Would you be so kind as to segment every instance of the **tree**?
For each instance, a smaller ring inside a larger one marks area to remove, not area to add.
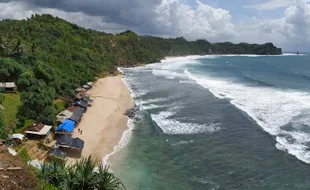
[[[50,163],[45,163],[39,170],[39,177],[43,178],[47,183],[52,184],[56,186],[62,190],[91,190],[95,189],[106,190],[121,190],[125,189],[125,188],[121,181],[114,175],[108,171],[108,167],[104,167],[101,163],[99,166],[98,171],[96,171],[96,166],[98,162],[94,160],[90,155],[88,158],[83,158],[74,164],[70,166],[66,166],[65,161],[61,160],[54,160]]]
[[[19,76],[17,84],[20,91],[22,91],[31,86],[35,79],[32,72],[29,71],[25,71],[27,72],[24,72]]]
[[[2,139],[7,140],[8,138],[8,131],[4,124],[3,117],[2,113],[0,111],[0,139]]]
[[[53,105],[53,101],[55,97],[55,90],[51,87],[47,86],[42,80],[34,80],[31,86],[27,88],[26,89],[21,95],[21,102],[23,103],[19,110],[19,115],[32,119],[36,120],[37,122],[41,122],[47,124],[54,124],[56,119],[56,111]]]

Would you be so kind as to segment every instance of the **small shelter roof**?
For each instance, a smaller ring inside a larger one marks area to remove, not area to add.
[[[50,155],[60,158],[65,158],[66,157],[66,153],[62,151],[58,148],[52,148],[54,149],[50,149],[47,153],[49,155]]]
[[[57,115],[58,116],[64,116],[68,118],[72,116],[73,112],[70,112],[72,111],[65,109],[67,110],[64,110]]]
[[[40,127],[37,127],[35,124],[33,125],[26,131],[24,132],[28,134],[41,135],[45,135],[51,130],[52,126],[47,125],[39,124]]]
[[[88,86],[92,86],[93,84],[93,82],[88,82],[87,84]]]
[[[0,88],[15,88],[16,86],[17,85],[13,82],[3,82],[1,83],[0,84]]]
[[[83,88],[85,89],[89,89],[92,88],[88,85],[83,85]]]
[[[40,123],[35,123],[30,126],[28,126],[28,131],[32,131],[37,132],[41,131],[44,127],[44,124]]]
[[[69,119],[76,122],[76,123],[80,121],[82,117],[85,110],[85,108],[79,107],[78,107],[73,114]]]
[[[74,113],[74,112],[77,108],[77,106],[71,106],[66,109],[67,110],[72,113]]]
[[[74,90],[77,92],[79,92],[87,90],[85,89],[80,87]]]
[[[1,110],[5,110],[5,107],[4,106],[0,104],[0,108]]]
[[[75,122],[71,120],[67,119],[63,122],[65,123],[63,123],[56,128],[56,133],[63,130],[70,133],[74,130],[75,126]]]
[[[57,117],[57,121],[61,122],[62,123],[68,118],[70,118],[73,114],[74,113],[68,110],[65,110],[61,112],[55,117]]]
[[[13,134],[11,137],[11,139],[16,139],[23,140],[24,136],[23,134]]]
[[[82,96],[80,94],[76,94],[75,97],[76,100],[78,100],[82,99]]]
[[[80,100],[81,101],[77,101],[76,104],[81,107],[83,108],[87,108],[88,106],[87,102]]]
[[[73,138],[69,135],[62,135],[57,138],[56,146],[63,147],[71,148],[82,149],[84,148],[84,141],[79,138]]]
[[[77,137],[78,138],[74,138],[73,141],[72,145],[71,146],[75,148],[82,149],[84,148],[84,141]]]

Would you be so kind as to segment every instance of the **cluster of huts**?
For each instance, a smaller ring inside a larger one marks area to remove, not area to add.
[[[68,153],[76,155],[80,155],[84,147],[84,141],[78,137],[74,138],[72,137],[74,130],[80,122],[84,113],[86,112],[88,107],[92,105],[92,101],[87,95],[87,90],[93,87],[91,82],[83,86],[83,88],[78,89],[74,104],[59,113],[56,117],[59,125],[53,130],[56,143],[54,147],[50,149],[47,153],[49,157],[65,158]],[[53,128],[52,126],[46,125],[40,123],[36,123],[28,127],[24,134],[12,134],[11,138],[22,142],[25,133],[28,139],[45,139],[51,132]]]

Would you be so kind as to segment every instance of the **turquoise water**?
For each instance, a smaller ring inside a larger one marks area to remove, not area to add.
[[[216,56],[172,58],[165,60],[161,63],[134,68],[121,68],[126,75],[124,79],[131,90],[139,110],[136,114],[141,118],[135,121],[134,128],[131,132],[130,143],[111,157],[109,161],[115,174],[120,177],[128,190],[189,189],[310,189],[310,154],[309,150],[310,140],[310,56],[303,56]]]

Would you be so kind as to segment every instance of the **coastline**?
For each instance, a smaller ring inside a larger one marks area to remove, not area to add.
[[[134,106],[134,102],[128,89],[122,80],[121,75],[111,76],[98,79],[98,81],[94,84],[92,89],[88,91],[88,95],[93,99],[93,105],[87,110],[77,128],[83,131],[81,135],[76,128],[72,137],[78,137],[85,141],[83,152],[82,150],[82,157],[87,157],[90,155],[96,159],[101,160],[108,155],[112,155],[118,145],[126,131],[129,130],[128,125],[128,117],[124,115],[126,111]],[[77,159],[68,159],[69,163]]]

